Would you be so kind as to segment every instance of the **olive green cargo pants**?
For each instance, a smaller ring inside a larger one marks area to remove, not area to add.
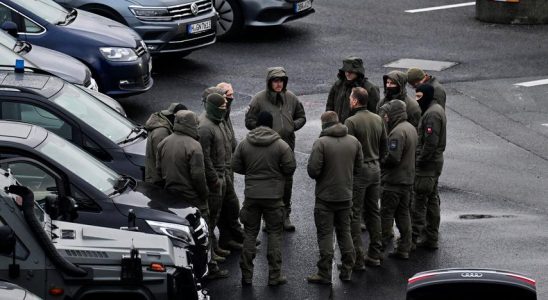
[[[413,229],[412,238],[415,243],[418,239],[424,237],[428,242],[437,243],[438,239],[440,222],[440,200],[438,192],[438,176],[416,176],[414,188],[415,190],[415,196],[413,210]]]
[[[390,239],[393,235],[393,227],[394,219],[400,234],[400,241],[395,252],[408,253],[411,248],[412,233],[411,218],[409,211],[410,200],[413,187],[404,185],[397,186],[391,185],[384,185],[381,200],[381,219],[382,235],[383,241]]]

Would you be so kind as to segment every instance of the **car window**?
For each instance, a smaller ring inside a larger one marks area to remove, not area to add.
[[[100,191],[108,195],[115,190],[114,188],[119,176],[118,174],[103,164],[83,150],[55,135],[48,135],[47,139],[35,149],[60,164]]]
[[[132,131],[135,126],[132,122],[96,98],[72,85],[66,84],[51,100],[68,111],[81,120],[114,142],[118,143],[124,140]]]
[[[13,176],[17,179],[20,184],[29,188],[33,192],[35,200],[39,203],[45,203],[46,197],[51,197],[56,198],[58,195],[58,187],[55,178],[50,174],[41,168],[27,161],[20,161],[7,163],[6,167],[10,169]]]
[[[41,33],[44,29],[33,21],[3,5],[0,4],[0,25],[7,21],[15,22],[18,26],[20,32],[29,33]],[[18,24],[20,20],[23,20],[23,24]],[[28,3],[35,2],[33,1],[29,1]],[[19,16],[14,18],[14,15]]]
[[[13,21],[12,16],[12,10],[5,6],[0,4],[0,24],[2,24],[7,21]]]
[[[25,18],[24,21],[25,29],[25,33],[40,33],[43,29],[39,25],[32,21],[27,18]]]
[[[13,2],[24,8],[32,13],[37,16],[43,19],[52,24],[56,24],[65,20],[68,11],[58,4],[51,0],[10,0]]]
[[[37,125],[42,127],[66,139],[71,140],[73,139],[73,130],[72,126],[55,115],[39,107],[29,104],[5,101],[1,103],[1,118],[4,120],[11,120],[20,121]]]

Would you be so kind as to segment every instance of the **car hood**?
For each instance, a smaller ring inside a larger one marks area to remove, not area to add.
[[[191,206],[179,197],[155,185],[140,181],[138,181],[135,190],[128,190],[120,195],[115,196],[111,199],[123,215],[127,216],[128,212],[127,209],[120,206],[130,206],[134,211],[137,218],[172,223],[190,225],[186,217],[197,213],[197,208]]]
[[[55,75],[73,84],[84,85],[89,79],[91,72],[88,67],[81,62],[74,58],[65,54],[36,45],[32,45],[32,49],[27,53],[23,54],[23,57],[39,68]]]
[[[198,0],[131,0],[127,2],[129,2],[135,5],[150,7],[166,7],[184,4],[191,3],[196,1]]]
[[[129,144],[121,146],[128,159],[134,164],[138,166],[145,166],[147,137],[141,138]]]
[[[74,21],[64,27],[75,32],[79,32],[85,37],[96,40],[100,46],[122,47],[137,48],[137,41],[142,40],[137,33],[128,27],[124,25],[104,17],[78,9],[78,15]]]

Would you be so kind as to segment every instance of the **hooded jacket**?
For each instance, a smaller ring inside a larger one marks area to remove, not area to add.
[[[273,130],[277,132],[284,141],[288,143],[292,150],[295,146],[295,132],[304,126],[306,120],[304,108],[302,104],[294,94],[286,89],[288,78],[285,69],[281,67],[269,68],[266,80],[267,88],[254,96],[249,106],[245,119],[245,124],[247,129],[252,130],[256,128],[258,114],[262,111],[266,111],[272,114],[273,118]],[[284,87],[281,93],[274,92],[271,88],[271,81],[275,78],[282,78],[284,82]]]
[[[424,83],[431,84],[434,88],[434,95],[433,100],[440,105],[445,109],[446,99],[446,93],[444,88],[434,76],[430,76],[430,79]]]
[[[207,209],[208,188],[207,188],[204,170],[204,158],[201,145],[198,141],[198,120],[196,114],[190,111],[179,111],[176,115],[174,127],[174,132],[163,140],[158,146],[157,159],[156,163],[158,176],[164,180],[166,189],[178,194],[184,199],[201,210]]]
[[[157,112],[150,115],[149,119],[145,122],[145,128],[148,133],[146,148],[145,169],[145,181],[149,183],[161,182],[161,177],[157,177],[156,166],[156,153],[160,142],[172,133],[173,124],[160,112]]]
[[[378,104],[377,109],[392,100],[397,99],[404,101],[406,103],[408,120],[413,126],[417,127],[421,116],[421,111],[419,106],[417,102],[414,98],[407,95],[407,91],[406,87],[407,81],[407,75],[400,71],[392,71],[383,76],[384,96],[383,100]],[[400,92],[398,94],[391,97],[388,96],[386,86],[387,79],[390,79],[398,84],[400,88]]]
[[[363,153],[363,158],[364,162],[377,161],[385,156],[387,151],[387,133],[383,121],[380,116],[367,110],[367,107],[361,107],[354,110],[354,114],[344,122],[348,130],[348,134],[356,137],[361,144]]]
[[[352,200],[353,186],[353,175],[359,172],[363,162],[363,155],[360,142],[354,137],[347,134],[348,130],[346,126],[338,123],[323,130],[319,139],[315,141],[308,162],[307,170],[310,177],[316,180],[315,194],[318,199],[327,202],[343,202]]]
[[[415,153],[417,145],[417,130],[407,121],[406,104],[400,100],[393,100],[383,106],[380,110],[384,112],[388,115],[388,127],[390,132],[388,136],[388,154],[381,163],[382,169],[382,174],[381,181],[385,190],[397,189],[397,186],[404,185],[411,185],[414,183],[415,171]]]
[[[210,187],[217,186],[217,183],[224,178],[227,161],[230,162],[232,153],[232,146],[228,130],[224,121],[216,121],[215,119],[208,117],[208,113],[203,113],[200,117],[198,130],[200,143],[201,143],[204,155],[205,171],[208,184]]]
[[[245,175],[245,187],[244,194],[246,198],[259,199],[282,199],[284,192],[285,176],[292,176],[296,168],[296,164],[293,152],[287,143],[283,141],[275,131],[265,126],[261,126],[250,131],[244,140],[237,146],[232,162],[232,168],[237,173]]]
[[[416,155],[416,174],[420,176],[440,176],[442,169],[444,160],[443,155],[446,145],[446,124],[447,124],[445,112],[442,106],[433,101],[420,119],[418,130],[418,145]]]
[[[326,105],[326,111],[335,111],[339,117],[340,122],[344,123],[346,119],[350,116],[350,110],[349,97],[354,87],[362,87],[367,90],[368,96],[367,109],[372,112],[377,113],[377,104],[380,99],[380,94],[379,87],[368,81],[368,78],[365,77],[362,58],[350,57],[343,60],[343,67],[339,71],[337,75],[337,80],[333,85],[329,93]],[[348,81],[345,76],[345,71],[357,73],[358,77],[355,81]]]

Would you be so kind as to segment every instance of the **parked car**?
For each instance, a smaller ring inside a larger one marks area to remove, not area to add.
[[[217,27],[217,37],[228,38],[238,34],[244,26],[273,26],[280,25],[286,22],[304,17],[315,12],[312,6],[314,0],[213,0],[215,8],[219,15]]]
[[[0,0],[0,23],[4,29],[12,22],[17,25],[20,38],[34,45],[41,46],[67,54],[81,61],[91,69],[93,77],[97,80],[100,91],[110,95],[128,95],[141,93],[150,89],[153,84],[150,71],[152,63],[150,55],[145,44],[138,34],[126,26],[95,14],[75,9],[67,10],[52,0],[29,1],[25,0]]]
[[[212,5],[212,0],[164,0],[130,1],[94,0],[54,0],[58,3],[66,7],[82,9],[108,18],[131,27],[141,36],[151,54],[174,54],[181,57],[187,55],[191,52],[215,43],[216,35],[217,14]]]
[[[520,300],[537,300],[536,281],[522,274],[509,271],[505,271],[490,269],[466,268],[453,268],[421,272],[408,279],[407,295],[406,300],[436,300],[440,299],[449,300],[455,300],[470,299],[474,300],[493,299]]]
[[[16,74],[12,71],[0,71],[0,119],[26,122],[46,128],[85,150],[121,174],[129,175],[137,179],[143,179],[147,135],[146,130],[110,108],[92,94],[93,92],[73,85],[53,76],[28,72]]]
[[[17,285],[8,282],[0,279],[0,294],[3,299],[18,300],[40,300],[42,299],[25,289]]]
[[[97,90],[98,86],[89,68],[81,62],[65,54],[39,46],[33,45],[25,41],[19,41],[4,31],[0,29],[0,65],[14,65],[17,59],[24,59],[29,67],[35,67],[51,73],[71,83],[93,89]]]
[[[188,259],[188,251],[174,246],[166,236],[147,234],[72,223],[52,219],[33,199],[33,193],[26,187],[18,185],[9,185],[10,177],[9,171],[0,181],[0,278],[6,278],[30,290],[46,300],[64,299],[81,300],[104,300],[127,299],[152,300],[177,300],[181,299],[198,300],[201,294],[196,283]],[[40,299],[31,293],[23,290],[14,295],[15,286],[0,281],[0,299],[19,300],[33,300]],[[72,202],[53,210],[54,214],[61,213],[68,217],[77,213]],[[8,288],[13,292],[5,291],[2,287]]]
[[[16,122],[0,121],[0,168],[9,171],[18,182],[32,190],[35,200],[42,205],[48,207],[50,202],[62,206],[62,202],[75,202],[78,206],[77,215],[71,218],[72,222],[120,229],[127,228],[146,233],[152,233],[169,236],[175,246],[188,249],[190,258],[196,278],[200,279],[207,274],[208,248],[209,239],[207,226],[198,209],[193,207],[178,197],[157,186],[136,180],[128,176],[120,175],[103,164],[81,149],[53,133],[34,125]],[[131,215],[135,216],[133,222]]]

